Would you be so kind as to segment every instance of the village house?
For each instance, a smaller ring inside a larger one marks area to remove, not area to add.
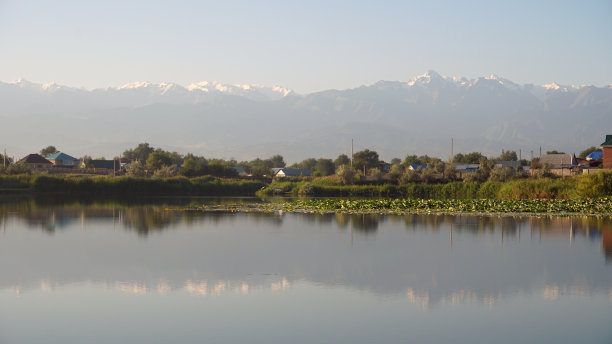
[[[237,166],[233,167],[233,168],[239,176],[244,177],[249,176],[249,175],[244,169],[244,168]]]
[[[57,152],[46,157],[46,159],[50,161],[54,166],[54,167],[63,168],[74,168],[78,166],[79,161],[73,157],[61,152]]]
[[[306,169],[301,169],[281,168],[273,168],[273,173],[275,177],[292,177],[307,176],[311,176],[312,172],[310,170]]]
[[[407,169],[413,171],[415,171],[419,169],[420,168],[424,170],[428,169],[426,164],[410,164]]]
[[[108,173],[121,171],[121,161],[117,159],[115,160],[92,160],[87,163],[85,161],[81,161],[80,168],[92,168],[96,172],[108,172]]]
[[[603,160],[602,167],[605,169],[612,169],[612,135],[606,135],[606,140],[601,144],[601,148],[603,152]]]
[[[539,161],[542,166],[548,166],[551,173],[561,176],[567,176],[571,175],[572,170],[576,168],[578,164],[575,154],[546,154],[541,156]]]
[[[473,173],[479,170],[480,165],[478,164],[456,164],[455,163],[454,168],[455,173],[458,178],[463,178],[466,174]]]
[[[19,163],[22,163],[27,167],[33,170],[47,170],[53,167],[53,164],[48,160],[38,154],[30,154],[23,158],[24,159],[19,160]]]

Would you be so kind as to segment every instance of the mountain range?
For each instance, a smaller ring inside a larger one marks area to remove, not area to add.
[[[232,85],[205,81],[183,86],[177,84],[137,82],[118,87],[89,90],[53,84],[37,84],[22,79],[8,83],[0,82],[0,144],[16,159],[50,145],[76,157],[84,155],[113,157],[143,141],[168,150],[220,158],[244,160],[281,154],[287,162],[300,161],[308,157],[334,158],[340,154],[350,154],[352,138],[355,143],[355,151],[365,149],[376,150],[384,160],[415,153],[448,158],[453,137],[455,153],[478,151],[488,155],[499,155],[502,149],[521,151],[523,159],[539,153],[539,149],[578,152],[602,142],[606,134],[612,134],[612,84],[603,87],[549,84],[545,85],[519,84],[494,75],[472,79],[441,76],[433,70],[405,82],[387,81],[345,90],[329,90],[302,95],[280,86]]]

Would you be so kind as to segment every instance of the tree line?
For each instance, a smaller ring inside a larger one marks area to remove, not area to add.
[[[156,148],[145,142],[124,151],[119,158],[126,162],[125,173],[131,176],[171,177],[178,175],[189,177],[209,175],[221,177],[235,177],[239,175],[236,167],[240,167],[248,174],[254,177],[271,176],[273,168],[282,168],[286,167],[311,171],[313,176],[318,177],[337,175],[343,183],[350,184],[358,177],[367,177],[372,181],[386,180],[396,183],[419,182],[445,182],[457,180],[457,175],[454,168],[456,164],[478,164],[478,170],[473,173],[466,174],[463,179],[469,181],[505,181],[516,176],[522,167],[532,165],[531,161],[521,160],[518,168],[506,167],[496,168],[494,161],[519,161],[516,151],[504,150],[500,156],[488,158],[480,152],[460,153],[454,155],[451,162],[446,162],[441,159],[424,155],[407,155],[404,159],[394,158],[388,164],[382,161],[376,151],[366,149],[355,153],[352,160],[345,154],[340,154],[336,159],[322,158],[308,158],[287,166],[282,156],[277,154],[265,159],[258,158],[248,161],[227,160],[200,156],[189,153],[184,155],[174,151],[167,151],[160,148]],[[0,168],[0,173],[9,174],[27,173],[27,168],[9,160]],[[39,152],[44,157],[58,152],[55,146],[47,146]],[[92,158],[87,155],[80,158],[87,167],[91,167]],[[598,148],[591,147],[580,153],[580,157],[584,157]],[[542,168],[535,160],[533,168]],[[549,153],[560,153],[555,150]],[[95,160],[106,160],[102,157]],[[544,167],[543,176],[547,173]]]

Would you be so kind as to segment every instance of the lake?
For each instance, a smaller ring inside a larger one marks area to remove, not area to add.
[[[612,343],[612,219],[604,217],[533,217],[527,216],[417,215],[395,216],[276,213],[208,213],[170,209],[209,203],[260,201],[256,199],[165,198],[133,200],[58,199],[54,196],[32,198],[2,196],[0,202],[0,343],[451,343]]]

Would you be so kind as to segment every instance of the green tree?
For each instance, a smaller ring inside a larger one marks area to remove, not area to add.
[[[413,164],[421,165],[425,165],[429,163],[432,159],[432,158],[427,155],[417,157],[416,155],[408,155],[402,163],[403,166],[406,167]]]
[[[474,152],[464,155],[460,153],[456,154],[453,159],[453,162],[457,163],[472,164],[478,164],[480,159],[480,158],[484,157],[481,153],[477,152]]]
[[[335,166],[334,162],[330,159],[319,158],[316,162],[314,169],[315,173],[321,176],[326,176],[334,174],[335,170]]]
[[[180,171],[180,174],[187,177],[192,177],[205,175],[208,171],[207,167],[208,163],[206,159],[201,157],[197,157],[190,154],[184,159],[182,167]]]
[[[56,148],[56,147],[50,145],[44,148],[40,151],[40,155],[44,157],[57,153],[58,151]]]
[[[314,170],[317,163],[317,160],[313,158],[308,158],[299,163],[297,168],[302,169],[307,169],[312,171]]]
[[[490,181],[499,182],[505,182],[509,180],[516,174],[516,170],[509,166],[508,166],[500,168],[498,167],[492,169],[489,178]]]
[[[145,176],[145,173],[144,166],[140,161],[136,160],[126,165],[125,169],[126,171],[126,175],[136,177],[141,177]]]
[[[155,171],[153,175],[154,178],[168,178],[172,177],[176,175],[177,166],[175,165],[172,165],[168,166],[163,166]]]
[[[518,157],[516,151],[502,151],[502,153],[499,157],[494,159],[494,160],[499,161],[518,161]]]
[[[377,181],[380,181],[382,178],[384,174],[379,168],[375,167],[376,168],[370,168],[372,169],[368,170],[368,175],[372,177]]]
[[[93,168],[92,161],[93,160],[91,156],[87,155],[85,155],[79,159],[82,161],[85,168]]]
[[[356,173],[354,169],[353,169],[348,165],[340,165],[336,170],[336,174],[340,179],[342,183],[342,184],[347,185],[353,184]]]
[[[404,173],[404,169],[402,165],[398,164],[392,164],[392,165],[389,172],[389,176],[394,182],[398,182],[400,178]]]
[[[417,170],[410,170],[406,169],[402,175],[400,176],[399,181],[400,184],[405,184],[411,182],[418,182],[422,180],[421,176],[423,172],[423,170],[420,166]]]
[[[160,149],[157,149],[149,155],[146,161],[146,166],[148,170],[154,171],[159,169],[163,166],[169,166],[173,164],[173,162],[171,154]]]
[[[353,161],[353,167],[361,171],[364,167],[368,169],[376,167],[379,161],[379,156],[377,152],[366,149],[367,150],[360,151],[354,154]]]
[[[147,143],[141,143],[135,148],[124,151],[123,156],[125,158],[132,161],[137,160],[141,162],[146,162],[150,154],[154,152],[154,148]]]
[[[270,162],[271,168],[282,168],[286,166],[286,164],[282,156],[277,154],[273,156],[268,159]]]
[[[546,154],[566,154],[565,152],[561,152],[556,150],[551,150],[553,151],[547,151]]]
[[[336,168],[342,165],[350,165],[350,161],[349,157],[345,154],[340,154],[334,161],[334,166],[335,164]]]

